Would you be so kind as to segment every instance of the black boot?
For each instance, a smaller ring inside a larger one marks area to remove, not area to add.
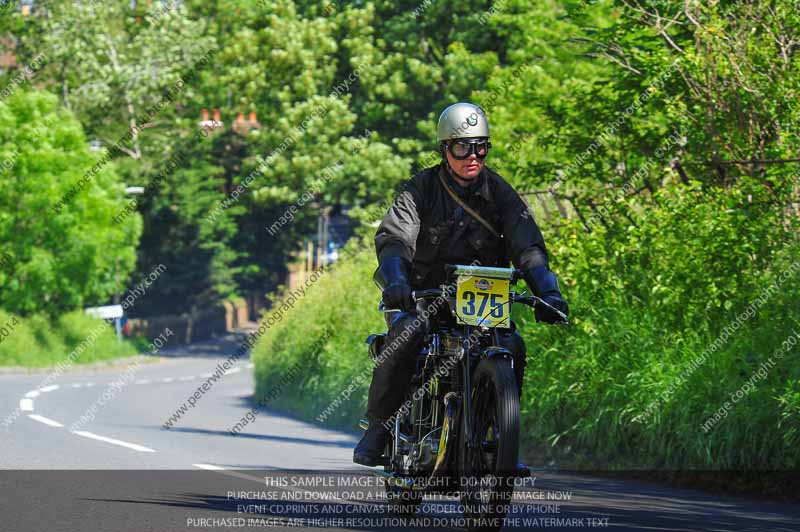
[[[389,433],[380,421],[370,419],[369,427],[365,432],[362,438],[354,449],[353,460],[356,463],[367,466],[372,467],[383,464],[383,455]]]

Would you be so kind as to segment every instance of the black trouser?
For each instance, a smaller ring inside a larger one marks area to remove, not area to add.
[[[419,301],[414,311],[387,313],[386,318],[388,330],[378,362],[374,369],[368,397],[367,416],[369,420],[381,422],[393,416],[401,406],[415,371],[418,355],[426,335],[430,330],[432,320],[438,319],[434,312],[426,320],[424,309],[430,309],[427,302]],[[500,344],[512,353],[515,373],[518,389],[521,394],[526,357],[525,343],[519,334],[508,329],[500,329]]]

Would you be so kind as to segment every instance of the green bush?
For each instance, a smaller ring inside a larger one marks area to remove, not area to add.
[[[96,318],[90,317],[79,311],[65,314],[54,320],[41,314],[22,318],[0,310],[0,329],[3,338],[0,342],[0,366],[46,367],[66,363],[81,364],[135,355],[137,351],[128,341],[118,342],[113,327]]]
[[[380,294],[371,280],[375,265],[374,252],[366,248],[357,252],[358,244],[352,241],[343,251],[343,257],[314,285],[309,288],[287,316],[270,329],[254,347],[252,357],[256,366],[256,397],[263,397],[278,387],[282,377],[296,364],[301,363],[302,373],[293,384],[282,387],[273,404],[299,413],[309,419],[316,419],[360,375],[371,366],[364,339],[371,333],[384,331],[385,327],[382,315],[376,311]],[[364,400],[371,376],[368,372],[366,378],[362,377],[351,394],[342,401],[326,420],[338,426],[355,427],[364,409]],[[285,299],[279,295],[275,301]]]
[[[567,225],[549,239],[555,266],[571,306],[571,327],[553,327],[535,323],[527,309],[515,309],[515,316],[528,346],[528,362],[522,407],[524,448],[543,460],[556,459],[579,467],[679,469],[786,469],[800,467],[800,383],[800,367],[791,351],[771,368],[718,422],[702,427],[756,373],[794,329],[800,332],[797,309],[800,298],[800,249],[793,227],[775,223],[780,211],[754,212],[746,193],[732,190],[708,190],[679,186],[664,189],[657,199],[670,207],[645,212],[638,227],[598,226],[588,234],[576,225]],[[364,410],[371,373],[364,337],[386,329],[376,307],[380,295],[370,280],[376,260],[369,242],[351,242],[349,255],[338,262],[254,348],[258,395],[268,394],[293,365],[301,369],[291,386],[284,386],[272,404],[331,425],[353,430]],[[763,294],[762,303],[733,331],[730,324]],[[727,326],[732,332],[711,352],[707,351]],[[763,292],[783,274],[785,278],[779,289]]]
[[[798,328],[797,303],[800,293],[800,251],[794,219],[784,220],[785,212],[763,187],[743,180],[737,189],[701,189],[697,185],[664,187],[636,219],[636,224],[622,225],[609,218],[588,234],[576,225],[564,227],[551,248],[571,306],[573,324],[568,331],[522,322],[529,351],[523,414],[527,443],[547,456],[579,456],[578,464],[595,468],[614,467],[733,469],[739,468],[770,469],[796,468],[800,462],[797,444],[797,386],[800,370],[791,352],[769,369],[748,394],[710,424],[706,424]],[[750,307],[755,315],[736,321]],[[779,279],[783,281],[778,288],[766,290]]]

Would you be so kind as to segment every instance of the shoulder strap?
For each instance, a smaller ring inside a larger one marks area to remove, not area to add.
[[[496,231],[492,225],[483,218],[475,211],[463,202],[458,196],[449,186],[446,181],[441,170],[438,175],[441,183],[445,190],[456,203],[466,212],[486,228],[494,235],[498,238],[502,238],[502,235]]]

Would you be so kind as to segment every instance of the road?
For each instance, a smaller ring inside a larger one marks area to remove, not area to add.
[[[379,477],[369,469],[351,463],[352,448],[359,436],[306,423],[272,411],[259,411],[257,419],[232,436],[230,429],[252,409],[253,371],[249,360],[239,359],[222,377],[216,368],[234,353],[242,338],[232,335],[223,339],[163,352],[157,362],[67,372],[43,385],[48,373],[2,374],[0,385],[0,531],[156,531],[325,529],[335,530],[461,530],[456,499],[426,500],[414,521],[386,515]],[[699,531],[800,531],[800,509],[789,505],[718,496],[647,483],[535,470],[534,477],[521,482],[507,529]],[[167,429],[164,422],[197,391],[195,404]],[[198,390],[216,374],[217,378],[200,394]]]

